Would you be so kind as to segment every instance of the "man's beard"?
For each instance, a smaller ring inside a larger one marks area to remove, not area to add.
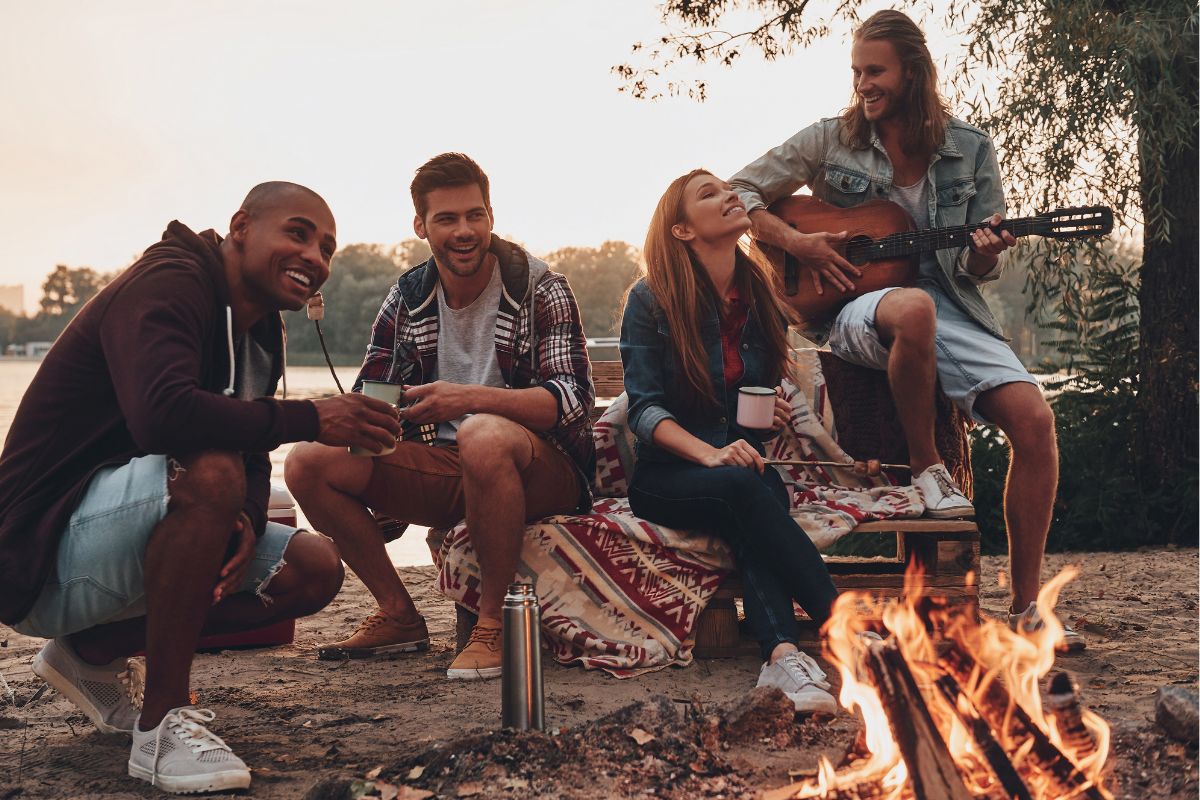
[[[455,263],[455,254],[448,248],[434,248],[434,257],[439,268],[444,268],[454,275],[461,278],[470,278],[478,273],[487,257],[489,251],[481,245],[477,250],[473,265],[469,265],[464,268]]]

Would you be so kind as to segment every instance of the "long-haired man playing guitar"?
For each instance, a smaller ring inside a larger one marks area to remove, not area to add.
[[[974,510],[941,463],[934,442],[934,391],[938,379],[949,398],[977,420],[999,425],[1012,447],[1011,464],[1005,491],[1005,517],[1009,537],[1012,590],[1011,625],[1038,626],[1035,601],[1058,477],[1058,460],[1053,414],[1034,379],[1013,353],[977,285],[998,278],[1003,266],[1001,254],[1016,242],[1010,233],[985,226],[972,234],[970,247],[922,254],[917,287],[871,291],[846,303],[833,319],[816,322],[804,333],[814,341],[828,341],[831,351],[848,362],[886,371],[909,450],[912,473],[932,517],[970,516]],[[994,144],[985,132],[952,117],[937,87],[937,73],[920,28],[900,11],[880,11],[855,30],[851,54],[854,99],[841,116],[816,122],[741,170],[732,180],[751,216],[755,238],[788,251],[809,268],[818,292],[850,292],[861,272],[838,252],[846,232],[800,233],[766,208],[805,185],[822,201],[846,208],[874,199],[892,200],[909,212],[918,229],[986,222],[997,227],[1006,211]],[[1071,650],[1083,648],[1084,639],[1067,627],[1064,645]]]

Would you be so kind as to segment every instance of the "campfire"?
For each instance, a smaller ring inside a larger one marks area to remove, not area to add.
[[[1054,670],[1055,648],[1063,629],[1053,612],[1061,588],[1076,575],[1068,568],[1045,585],[1036,603],[1044,625],[1038,632],[1013,633],[1004,623],[978,619],[975,613],[921,595],[921,574],[912,571],[906,576],[905,599],[882,608],[882,640],[864,634],[878,605],[867,594],[843,592],[824,631],[826,655],[839,669],[843,683],[839,699],[846,709],[859,712],[865,724],[854,747],[838,768],[823,758],[815,777],[765,794],[766,800],[790,800],[799,798],[906,800],[977,798],[1021,798],[1025,800],[1064,800],[1068,798],[1111,798],[1102,781],[1109,744],[1109,726],[1097,715],[1081,707],[1070,675]],[[1048,698],[1044,704],[1040,687],[1046,685]]]

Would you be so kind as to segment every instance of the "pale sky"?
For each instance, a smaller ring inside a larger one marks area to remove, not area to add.
[[[535,253],[618,238],[640,247],[654,204],[672,178],[700,165],[726,177],[805,125],[840,111],[849,97],[848,43],[841,34],[774,64],[748,54],[735,68],[680,66],[672,77],[707,79],[710,98],[703,104],[681,97],[648,103],[618,92],[611,65],[628,61],[630,44],[662,34],[654,0],[444,0],[435,3],[406,0],[114,0],[86,2],[0,0],[0,241],[0,284],[24,283],[27,309],[35,307],[43,278],[58,263],[107,271],[127,264],[176,218],[197,230],[214,227],[223,232],[246,191],[260,181],[282,179],[306,184],[326,197],[337,219],[339,243],[393,243],[413,236],[409,183],[416,167],[437,153],[457,149],[474,157],[491,177],[497,232],[524,242]],[[949,48],[930,35],[935,57]]]

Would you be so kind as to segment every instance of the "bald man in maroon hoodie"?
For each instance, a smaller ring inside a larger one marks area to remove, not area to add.
[[[206,728],[215,715],[189,703],[191,657],[201,635],[249,629],[316,612],[334,597],[344,577],[337,549],[324,537],[266,521],[271,450],[285,442],[310,441],[384,449],[401,430],[394,407],[356,393],[311,402],[273,399],[283,366],[281,309],[301,309],[327,278],[336,244],[334,216],[319,195],[297,184],[274,182],[255,187],[232,218],[226,238],[171,222],[161,240],[88,303],[58,338],[23,397],[0,457],[0,620],[24,634],[51,639],[34,660],[33,670],[74,703],[104,732],[132,734],[129,773],[172,793],[247,788],[250,772],[225,743]],[[141,677],[127,657],[145,649],[144,701]]]

